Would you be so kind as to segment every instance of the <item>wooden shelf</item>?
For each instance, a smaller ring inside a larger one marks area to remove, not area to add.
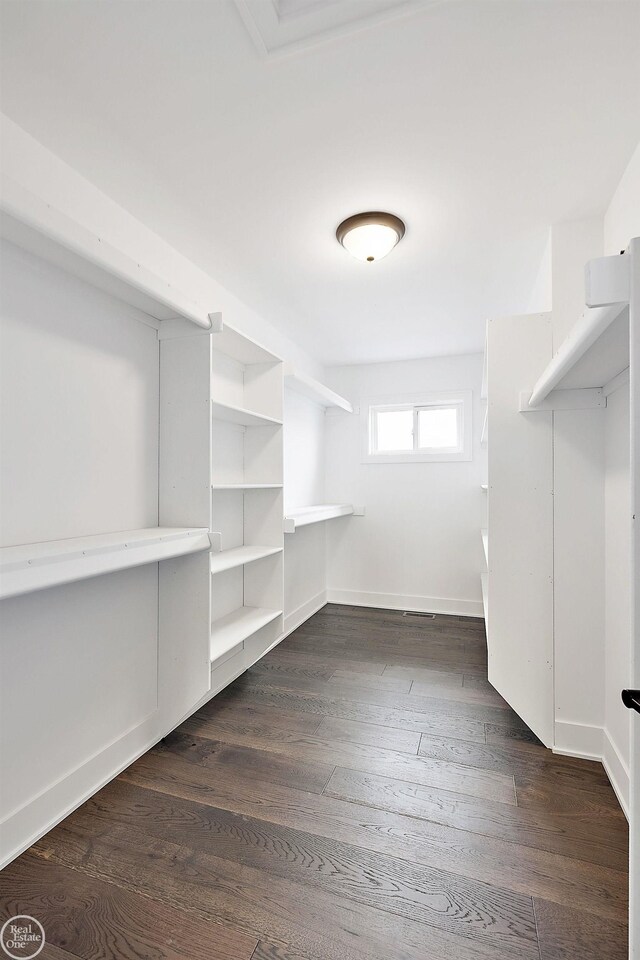
[[[133,567],[210,549],[208,530],[204,528],[165,528],[158,527],[8,547],[0,549],[0,598],[6,598],[106,574]]]
[[[213,483],[211,488],[215,491],[219,491],[236,490],[240,491],[251,490],[264,490],[283,489],[283,483],[237,483],[233,484],[225,483]]]
[[[484,553],[487,566],[489,561],[489,546],[488,529],[482,529],[481,533]]]
[[[223,353],[244,365],[263,363],[281,363],[282,359],[255,341],[250,339],[226,324],[221,324],[220,329],[213,334],[212,345],[214,349]]]
[[[336,407],[353,414],[353,407],[350,402],[320,382],[304,374],[297,372],[293,367],[287,366],[284,373],[285,386],[325,407]]]
[[[251,546],[241,546],[211,554],[211,573],[215,574],[265,558],[283,552],[283,547]]]
[[[354,511],[353,505],[349,504],[328,504],[324,505],[317,505],[299,508],[288,512],[284,519],[284,533],[295,533],[296,529],[303,526],[349,515],[353,515]]]
[[[529,401],[529,406],[533,409],[539,406],[553,389],[587,389],[604,387],[629,366],[629,313],[626,304],[617,303],[607,306],[588,308],[574,326],[536,382]]]
[[[281,426],[283,421],[243,408],[215,401],[211,402],[213,420],[214,419],[246,426],[259,426],[274,425]]]
[[[10,241],[130,305],[150,317],[153,326],[160,327],[163,321],[186,320],[203,329],[211,329],[211,322],[207,309],[174,288],[161,277],[151,272],[101,237],[94,234],[34,195],[30,194],[16,183],[6,178],[7,193],[0,219],[0,233]]]
[[[213,662],[281,615],[283,611],[264,608],[252,607],[242,607],[223,617],[213,622],[211,632],[211,662]]]

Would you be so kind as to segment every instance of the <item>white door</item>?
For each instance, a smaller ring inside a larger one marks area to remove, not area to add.
[[[630,687],[637,694],[629,699],[638,700],[640,688],[640,237],[631,242],[630,324],[631,424],[631,482],[632,544],[632,649]],[[630,954],[632,960],[640,960],[640,712],[634,711],[631,718],[630,818]]]

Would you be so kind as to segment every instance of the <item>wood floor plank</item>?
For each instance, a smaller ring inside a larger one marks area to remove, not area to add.
[[[623,875],[609,867],[602,867],[586,862],[428,821],[370,808],[352,801],[346,802],[330,796],[310,797],[301,791],[237,777],[212,784],[206,771],[174,758],[168,763],[166,758],[145,756],[125,772],[124,779],[139,786],[249,817],[360,847],[372,852],[389,855],[424,867],[433,868],[505,888],[525,896],[534,895],[583,908],[595,908],[605,916],[619,919],[625,916],[628,907]]]
[[[16,864],[9,865],[3,873],[3,881],[11,893],[0,900],[3,915],[10,916],[27,912],[43,923],[47,943],[65,950],[78,957],[112,957],[121,960],[138,960],[142,957],[169,960],[250,960],[257,943],[255,938],[197,918],[166,903],[162,904],[60,864],[42,859],[29,852]]]
[[[482,884],[437,868],[426,871],[407,861],[346,843],[236,814],[131,785],[113,785],[85,805],[84,814],[88,822],[101,819],[119,829],[124,823],[134,830],[144,830],[154,837],[210,856],[264,871],[266,875],[305,884],[358,904],[466,938],[522,948],[525,953],[535,942],[535,927],[530,898],[494,885]],[[116,795],[117,807],[111,800]]]
[[[628,828],[622,820],[603,819],[599,814],[581,815],[531,810],[480,801],[461,794],[436,790],[416,784],[337,767],[325,789],[325,795],[357,802],[382,810],[396,812],[523,845],[601,864],[625,872],[628,858]]]
[[[409,693],[411,686],[411,681],[402,678],[392,677],[386,675],[378,676],[365,674],[365,675],[345,669],[337,669],[333,673],[328,682],[343,685],[350,685],[355,684],[364,690],[368,689],[402,693]]]
[[[342,719],[330,716],[323,719],[315,732],[316,737],[331,740],[341,740],[390,749],[401,752],[417,755],[421,737],[419,734],[383,725]]]
[[[461,672],[449,672],[423,667],[413,666],[406,666],[396,663],[385,665],[384,676],[405,678],[411,681],[422,681],[428,683],[440,684],[446,688],[462,687],[464,677]]]
[[[628,960],[628,931],[626,922],[602,921],[588,910],[582,911],[536,899],[534,903],[539,941],[541,960],[605,960]]]
[[[277,731],[284,730],[294,731],[298,733],[315,733],[322,720],[322,716],[303,713],[299,711],[270,707],[257,703],[226,699],[222,697],[214,697],[192,716],[197,717],[209,717],[215,714],[216,720],[228,720],[238,724],[246,730],[256,729]]]
[[[211,738],[248,749],[284,754],[289,758],[303,762],[309,761],[326,766],[333,764],[451,790],[486,799],[496,800],[506,804],[516,804],[512,777],[504,774],[417,756],[413,756],[382,748],[336,740],[325,740],[317,736],[281,735],[272,739],[268,737],[245,736],[237,730],[220,729],[215,723],[215,719],[200,719],[195,717],[185,721],[182,729],[198,737]]]
[[[269,781],[286,785],[296,785],[312,793],[321,793],[334,768],[333,764],[316,762],[309,760],[298,760],[269,751],[245,747],[240,744],[217,741],[211,737],[198,737],[193,735],[192,728],[183,725],[165,738],[154,750],[176,754],[194,763],[201,764],[223,776],[226,769],[239,769]],[[191,724],[205,723],[192,718]]]
[[[297,711],[317,716],[330,716],[382,725],[418,733],[430,733],[477,742],[485,743],[485,725],[482,721],[465,718],[435,715],[414,711],[316,695],[311,693],[292,691],[284,689],[252,688],[251,702],[270,708]],[[243,704],[245,699],[233,687],[221,694],[215,701]]]
[[[590,804],[595,802],[619,816],[623,815],[601,765],[557,756],[542,746],[526,743],[512,745],[478,744],[423,734],[420,741],[419,755],[502,772],[516,776],[516,783],[530,784],[538,790],[552,791],[556,793],[563,791],[575,792],[579,795],[586,794]]]
[[[509,960],[539,960],[538,946],[520,938],[504,943],[455,935],[431,926],[364,906],[357,901],[250,867],[238,860],[230,861],[147,834],[143,829],[87,818],[84,806],[32,849],[37,854],[118,884],[206,919],[213,919],[253,936],[257,929],[267,941],[285,944],[309,960],[399,960],[424,960],[425,954],[432,960]],[[87,849],[87,830],[92,838]]]
[[[509,710],[509,705],[496,691],[489,687],[485,688],[461,685],[447,688],[432,679],[427,681],[417,680],[412,682],[410,691],[411,695],[434,696],[441,696],[445,694],[450,700],[476,704],[483,704]]]
[[[511,710],[481,704],[450,700],[445,696],[420,696],[416,694],[403,694],[363,688],[356,684],[345,684],[306,680],[288,676],[271,677],[266,684],[263,675],[247,674],[237,680],[236,692],[250,699],[254,690],[265,689],[273,690],[278,687],[296,692],[312,693],[330,698],[334,697],[381,706],[411,710],[424,713],[430,716],[449,716],[467,718],[492,723],[498,723],[504,726],[513,725],[520,728],[527,725]]]

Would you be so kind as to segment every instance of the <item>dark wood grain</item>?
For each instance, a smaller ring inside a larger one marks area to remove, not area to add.
[[[624,874],[628,860],[628,830],[625,820],[602,819],[598,814],[582,815],[532,810],[480,802],[464,794],[435,790],[416,784],[345,769],[338,767],[325,788],[325,795],[369,805],[377,809],[397,812],[409,816],[420,818],[547,851],[616,868]]]
[[[3,915],[8,916],[29,912],[43,924],[47,943],[79,957],[99,956],[130,960],[162,958],[166,960],[249,960],[257,944],[256,939],[195,917],[165,903],[160,903],[60,864],[28,853],[19,861],[7,867],[2,878],[10,892],[0,900]]]
[[[485,724],[481,721],[462,717],[437,715],[333,697],[269,687],[256,687],[252,689],[251,701],[275,709],[295,710],[321,717],[330,716],[362,722],[367,722],[419,733],[429,732],[457,739],[471,740],[475,742],[485,742]],[[240,690],[233,687],[221,694],[216,699],[229,704],[243,704],[245,698]]]
[[[444,825],[340,800],[330,796],[312,797],[260,781],[236,778],[212,785],[207,772],[173,758],[169,765],[166,757],[156,758],[151,754],[137,762],[124,774],[127,781],[143,787],[261,820],[361,847],[367,850],[399,857],[415,864],[435,868],[497,886],[505,885],[524,895],[535,895],[583,907],[594,905],[605,915],[620,919],[626,915],[627,905],[626,893],[619,874],[609,867],[594,868],[592,864]]]
[[[461,617],[403,618],[400,612],[328,605],[256,665],[53,830],[2,874],[3,912],[16,909],[44,919],[52,935],[43,960],[205,960],[543,960],[623,960],[626,936],[628,827],[600,765],[552,755],[489,684],[483,621]]]
[[[627,960],[628,956],[627,924],[601,920],[589,910],[577,910],[536,899],[534,903],[540,949],[541,960],[605,960]]]
[[[303,763],[309,761],[323,767],[333,764],[450,790],[457,790],[472,796],[495,800],[508,804],[516,804],[513,779],[510,775],[454,763],[406,754],[376,746],[338,740],[327,740],[317,736],[282,733],[277,737],[246,735],[237,729],[222,728],[213,721],[193,717],[184,723],[182,729],[198,738],[213,737],[216,744],[220,741],[249,749],[253,747],[260,751],[280,754]]]

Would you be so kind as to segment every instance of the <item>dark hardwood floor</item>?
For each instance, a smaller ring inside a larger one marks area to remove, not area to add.
[[[600,764],[551,755],[486,680],[486,646],[482,621],[452,617],[403,618],[400,613],[328,605],[243,676],[3,871],[2,916],[27,913],[44,923],[48,941],[41,958],[213,960],[621,960],[627,957],[627,824]]]

